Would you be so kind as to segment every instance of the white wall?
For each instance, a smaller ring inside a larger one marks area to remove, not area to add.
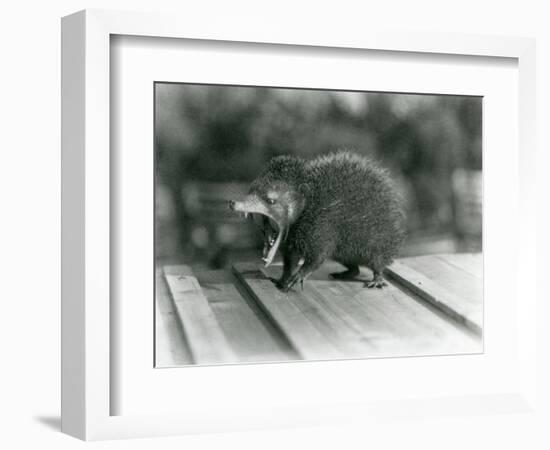
[[[538,75],[540,231],[548,230],[548,175],[550,142],[546,126],[550,121],[550,27],[544,1],[516,0],[510,2],[487,0],[434,1],[426,0],[388,0],[352,2],[341,0],[328,3],[279,0],[270,4],[234,0],[230,2],[194,1],[67,0],[49,1],[13,0],[4,2],[0,10],[0,88],[0,179],[2,196],[0,293],[4,307],[0,315],[0,339],[2,351],[2,370],[0,374],[0,413],[1,419],[0,446],[4,448],[76,448],[85,444],[59,433],[59,336],[60,296],[59,283],[60,102],[60,17],[85,7],[140,10],[179,10],[207,20],[210,14],[227,15],[227,21],[254,20],[255,15],[267,16],[283,27],[286,21],[323,28],[331,35],[343,27],[365,28],[374,23],[385,23],[392,28],[534,36],[538,38],[539,71]],[[119,448],[130,445],[134,448],[218,448],[267,448],[294,447],[347,448],[354,445],[376,448],[542,448],[550,442],[546,428],[550,416],[504,416],[406,422],[368,429],[355,427],[207,436],[93,444],[102,448]],[[542,280],[543,258],[549,251],[548,237],[541,232],[538,270]],[[543,375],[550,379],[548,360],[541,360]],[[550,342],[548,330],[541,330],[541,337]],[[541,315],[548,316],[549,308],[542,303]],[[548,343],[539,352],[550,354]],[[550,405],[547,386],[542,393]]]

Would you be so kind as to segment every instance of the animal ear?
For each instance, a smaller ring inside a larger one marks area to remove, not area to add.
[[[298,189],[301,194],[305,196],[308,195],[311,189],[309,184],[305,183],[301,183],[303,184],[300,184]]]

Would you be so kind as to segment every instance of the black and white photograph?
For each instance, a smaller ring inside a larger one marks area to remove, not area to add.
[[[483,352],[482,185],[482,97],[428,94],[350,91],[155,82],[154,86],[155,116],[155,367],[319,360],[473,354]]]

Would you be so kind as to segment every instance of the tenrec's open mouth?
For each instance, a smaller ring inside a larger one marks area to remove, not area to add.
[[[261,213],[245,213],[245,217],[248,217],[255,222],[258,227],[262,230],[264,243],[262,253],[262,259],[267,267],[271,264],[282,242],[284,233],[281,232],[281,228],[275,220],[268,216]]]
[[[276,222],[267,216],[261,215],[262,223],[262,229],[264,236],[264,244],[262,258],[266,264],[267,267],[272,261],[280,244],[281,239],[279,239],[279,235],[283,236],[282,233],[279,233],[279,227]]]
[[[256,204],[248,204],[246,202],[234,202],[231,208],[237,212],[243,213],[244,217],[254,221],[262,229],[264,236],[264,245],[262,255],[262,259],[264,262],[266,267],[271,264],[285,236],[285,227],[272,217],[266,213],[264,208]]]

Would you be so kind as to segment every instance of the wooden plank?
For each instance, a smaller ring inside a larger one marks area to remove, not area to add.
[[[453,264],[450,263],[450,259],[443,260],[435,256],[425,256],[421,257],[408,258],[401,260],[402,263],[415,270],[440,285],[460,298],[463,306],[477,310],[479,309],[482,303],[483,295],[483,283],[481,278],[477,277]]]
[[[304,295],[297,291],[293,291],[286,293],[279,291],[268,278],[263,270],[253,263],[237,263],[233,267],[235,275],[262,308],[265,313],[291,344],[302,359],[333,359],[343,357],[342,353],[329,340],[325,332],[331,325],[326,323],[326,318],[320,310],[308,300]]]
[[[437,255],[436,257],[441,260],[454,267],[456,267],[480,279],[483,279],[483,256],[480,254],[462,253],[464,254],[445,254]]]
[[[340,270],[337,264],[326,264],[304,283],[304,290],[297,289],[286,294],[279,292],[266,277],[279,277],[282,268],[276,264],[267,269],[259,268],[255,265],[236,266],[235,270],[243,274],[244,281],[256,292],[257,300],[264,303],[264,308],[280,308],[279,303],[274,307],[268,296],[278,295],[285,307],[300,310],[301,322],[281,324],[289,338],[298,349],[304,342],[308,347],[304,353],[316,344],[311,342],[312,336],[302,337],[294,327],[308,327],[312,325],[321,333],[323,341],[314,348],[318,355],[317,359],[328,359],[326,348],[335,348],[339,356],[329,357],[352,358],[451,354],[477,353],[482,351],[482,344],[480,339],[432,307],[416,300],[391,283],[386,289],[366,289],[363,281],[370,278],[370,274],[357,281],[338,281],[328,278],[328,272]],[[270,312],[274,319],[288,321],[282,312],[275,310]],[[255,284],[261,280],[267,285],[261,292]]]
[[[343,357],[350,358],[357,358],[371,355],[375,352],[376,348],[366,328],[361,326],[361,322],[357,319],[357,312],[356,308],[349,308],[345,302],[334,302],[336,296],[346,296],[343,290],[340,290],[338,285],[332,286],[332,291],[329,295],[328,289],[323,289],[322,282],[314,282],[310,281],[304,286],[303,296],[319,310],[319,314],[326,323],[324,332],[330,341],[341,353]]]
[[[228,342],[198,282],[191,269],[187,266],[164,266],[164,276],[166,281],[180,321],[186,337],[186,341],[192,354],[193,360],[196,364],[209,364],[232,363],[237,362],[237,357]]]
[[[418,301],[412,296],[391,283],[383,289],[367,289],[362,282],[326,281],[315,281],[313,286],[322,293],[333,308],[338,308],[343,318],[352,326],[362,330],[370,346],[364,356],[408,356],[477,353],[482,351],[481,340],[432,307],[423,302]]]
[[[230,271],[222,270],[197,272],[197,277],[203,291],[229,343],[234,350],[239,362],[258,362],[295,360],[300,358],[289,344],[269,322],[263,313],[253,301],[249,300],[248,295],[243,289]]]
[[[162,269],[159,268],[156,273],[156,290],[155,313],[155,367],[173,367],[192,364],[193,362],[190,352],[185,343],[185,337],[171,299],[162,273]]]
[[[460,322],[480,336],[482,332],[482,284],[480,279],[464,271],[454,268],[437,258],[428,257],[406,258],[394,262],[385,272],[388,276],[403,286],[409,289],[426,301]]]

